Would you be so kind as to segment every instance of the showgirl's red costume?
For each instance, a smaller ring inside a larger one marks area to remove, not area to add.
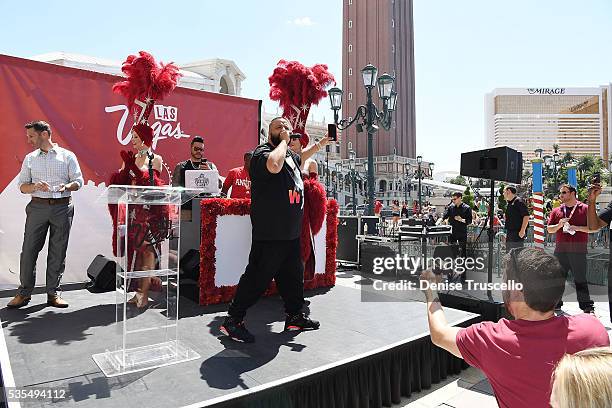
[[[317,64],[312,67],[307,67],[296,61],[280,60],[269,79],[270,87],[270,99],[278,100],[283,111],[283,115],[292,125],[294,132],[302,134],[300,141],[302,148],[308,146],[309,138],[305,128],[307,119],[311,105],[316,104],[323,98],[327,96],[326,87],[335,82],[333,75],[328,71],[328,67],[323,64]],[[314,243],[313,238],[321,229],[325,218],[326,204],[326,195],[324,187],[317,179],[317,173],[311,173],[307,175],[303,173],[304,185],[304,207],[301,238],[301,255],[305,264],[304,277],[306,281],[314,277]]]
[[[153,145],[154,132],[147,122],[156,100],[160,100],[174,89],[180,76],[178,67],[173,64],[157,64],[152,55],[142,51],[137,55],[129,55],[121,67],[127,78],[113,85],[113,91],[126,96],[128,108],[135,118],[135,123],[132,129],[149,149]],[[117,204],[108,204],[109,211],[113,220],[113,232],[112,243],[115,256],[128,256],[128,270],[133,270],[134,254],[152,248],[159,256],[159,243],[165,239],[171,226],[169,208],[162,205],[135,205],[130,207],[129,220],[123,219],[126,211],[119,209]],[[121,151],[120,154],[124,164],[122,169],[112,174],[109,181],[109,185],[161,186],[165,184],[161,179],[159,171],[152,168],[153,154],[147,151],[149,169],[145,172],[135,164],[136,156],[133,151]],[[117,246],[118,225],[126,225],[126,236],[128,244],[127,254],[123,254],[123,246]]]
[[[376,200],[375,203],[374,209],[375,215],[380,216],[382,210],[383,204],[378,200]]]

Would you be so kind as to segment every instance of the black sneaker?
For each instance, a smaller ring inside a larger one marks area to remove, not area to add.
[[[316,330],[320,328],[320,323],[307,317],[303,313],[299,313],[292,316],[287,315],[284,331],[312,330]]]
[[[588,314],[592,314],[590,315],[596,316],[595,310],[594,307],[584,307],[586,308],[582,309],[583,313]]]
[[[243,321],[240,321],[230,316],[227,316],[221,326],[220,329],[221,332],[235,341],[247,343],[255,343],[255,338],[246,328]]]

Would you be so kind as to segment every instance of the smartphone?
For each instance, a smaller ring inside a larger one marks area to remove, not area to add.
[[[328,124],[328,136],[331,142],[332,141],[337,141],[337,128],[335,124]]]
[[[601,182],[601,175],[598,171],[597,173],[594,173],[591,178],[591,184],[600,184]]]

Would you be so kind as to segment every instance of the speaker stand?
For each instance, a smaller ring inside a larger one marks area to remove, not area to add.
[[[493,259],[493,248],[494,238],[495,232],[493,228],[494,224],[494,213],[495,199],[494,195],[495,187],[495,180],[490,178],[490,195],[489,212],[488,216],[489,220],[488,233],[488,262],[487,277],[488,285],[487,296],[490,301],[493,301],[492,292],[491,294],[490,286],[492,283]]]

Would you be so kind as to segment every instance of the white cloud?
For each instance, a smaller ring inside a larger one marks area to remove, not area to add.
[[[310,17],[306,16],[305,17],[301,17],[291,20],[287,21],[287,25],[288,24],[294,25],[302,27],[311,26],[315,25],[316,23],[312,21]]]

